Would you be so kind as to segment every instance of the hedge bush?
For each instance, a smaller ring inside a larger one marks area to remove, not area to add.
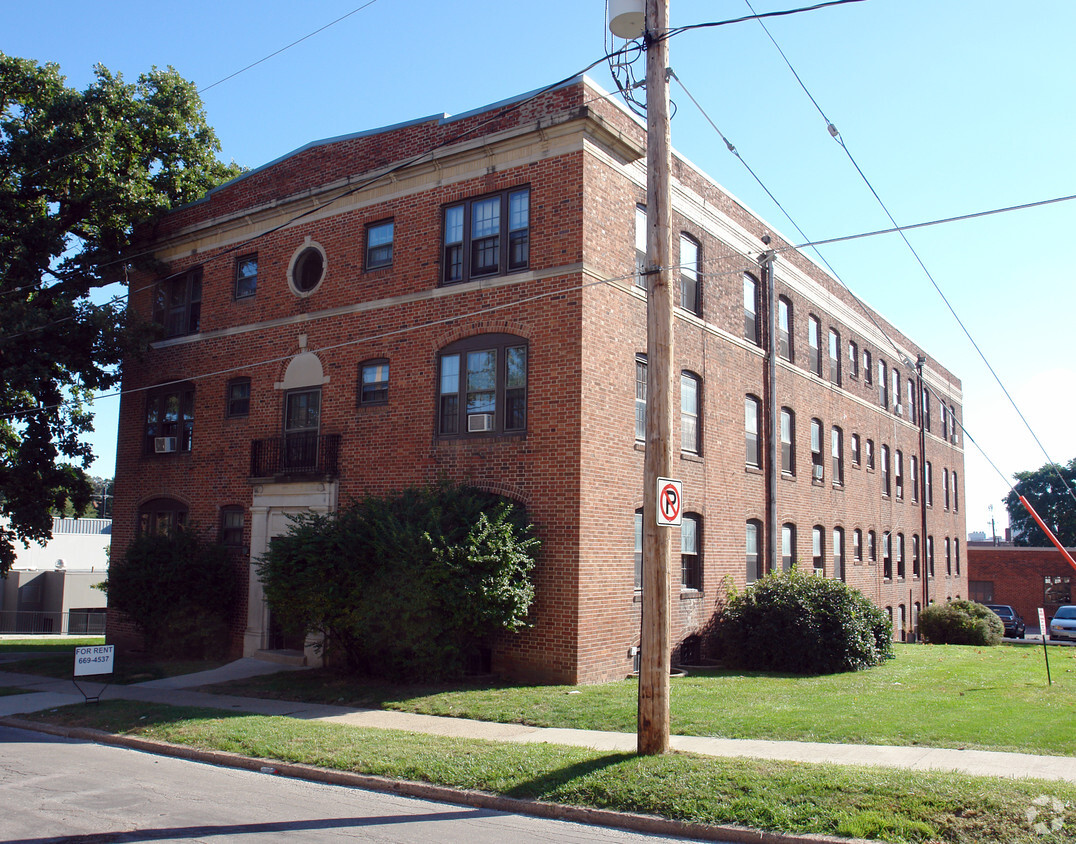
[[[821,674],[863,669],[875,665],[892,656],[892,627],[888,616],[858,591],[837,580],[792,571],[788,573],[771,573],[750,586],[741,594],[732,594],[717,619],[715,627],[719,652],[727,665],[743,668],[805,674]]]
[[[426,680],[460,675],[478,647],[487,644],[495,633],[523,628],[534,593],[529,575],[539,543],[531,535],[524,510],[498,496],[470,487],[444,483],[428,488],[410,488],[386,497],[369,497],[331,514],[298,516],[287,533],[274,539],[260,564],[260,574],[274,619],[293,632],[318,634],[328,662],[356,673],[398,679],[420,677]]]
[[[919,613],[919,629],[926,641],[933,644],[950,644],[988,646],[1000,644],[1004,634],[1004,627],[999,617],[987,607],[976,602],[961,599],[948,602],[931,604]]]
[[[109,606],[124,612],[141,631],[146,653],[160,657],[216,658],[225,656],[230,646],[231,623],[239,595],[239,583],[234,558],[226,547],[203,540],[190,528],[167,535],[139,536],[130,545],[121,561],[113,561],[101,588],[107,593]]]

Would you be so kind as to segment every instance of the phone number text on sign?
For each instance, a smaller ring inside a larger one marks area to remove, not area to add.
[[[114,673],[114,645],[109,645],[97,646],[75,647],[74,676],[82,676]]]

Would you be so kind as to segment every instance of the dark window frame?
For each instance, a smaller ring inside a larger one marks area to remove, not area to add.
[[[529,183],[445,204],[442,209],[441,261],[440,284],[446,286],[483,278],[496,277],[530,269],[530,202],[531,188]],[[475,236],[475,209],[492,200],[498,200],[496,233]],[[526,225],[512,227],[512,199],[517,196],[526,196]],[[450,217],[457,209],[461,215],[459,222],[449,222]],[[454,237],[458,229],[459,239],[448,240],[450,233]],[[485,256],[486,264],[477,260],[480,255]],[[495,260],[490,260],[490,253],[496,251]],[[517,257],[520,249],[523,253],[522,260]],[[476,271],[476,264],[482,268]]]
[[[681,531],[681,589],[688,591],[702,591],[702,517],[696,513],[685,513],[682,518]],[[685,549],[685,542],[684,525],[689,522],[693,524],[694,549]]]
[[[145,502],[139,507],[136,528],[139,536],[169,535],[176,530],[182,530],[187,526],[189,518],[189,508],[183,502],[167,497],[158,497]]]
[[[234,296],[235,300],[250,298],[256,295],[258,276],[258,256],[255,252],[238,257],[235,262],[235,279]],[[253,272],[248,271],[253,264]]]
[[[240,418],[249,416],[251,396],[251,377],[238,377],[228,380],[226,387],[226,418]],[[237,388],[241,391],[245,386],[245,395],[236,395]]]
[[[220,508],[219,531],[218,537],[220,544],[230,548],[242,548],[245,528],[245,511],[242,506],[230,505]],[[235,523],[238,515],[238,524]]]
[[[681,452],[697,455],[701,455],[702,419],[701,399],[702,393],[702,378],[693,372],[685,370],[681,372]],[[685,387],[689,382],[693,385],[695,407],[693,412],[685,409]]]
[[[824,426],[820,419],[812,417],[810,425],[810,445],[812,461],[812,468],[811,479],[812,483],[820,484],[824,482],[825,476],[824,470],[823,441]]]
[[[831,458],[833,475],[832,482],[833,486],[838,487],[843,487],[844,483],[844,434],[842,429],[837,426],[832,426],[831,431]]]
[[[764,576],[763,533],[763,526],[761,521],[757,519],[747,519],[745,529],[745,574],[747,584],[753,583]],[[750,543],[753,534],[755,552],[751,552]]]
[[[526,434],[528,422],[529,382],[529,342],[526,338],[509,334],[478,334],[450,343],[438,351],[436,373],[437,417],[436,434],[441,438],[478,438],[492,436],[517,436]],[[468,389],[468,356],[494,352],[493,388]],[[468,412],[468,394],[493,394],[493,411]],[[522,384],[510,384],[509,367],[510,353],[522,351]],[[456,358],[456,392],[446,392],[446,362],[452,357]],[[469,430],[469,417],[482,416],[490,413],[493,417],[491,430]],[[445,401],[454,398],[455,402]]]
[[[360,407],[383,405],[387,404],[389,399],[389,386],[391,374],[390,361],[386,357],[363,360],[358,366],[358,403]],[[378,375],[384,367],[384,377],[377,380],[366,381],[368,369]]]
[[[780,357],[791,363],[794,359],[794,317],[793,304],[789,298],[783,295],[778,298],[778,353]]]
[[[680,233],[680,301],[682,309],[701,317],[703,312],[702,283],[699,272],[701,248],[700,240],[685,232]],[[684,246],[686,242],[694,247],[695,255],[694,262],[684,261]]]
[[[820,377],[822,376],[822,360],[820,348],[821,336],[821,323],[820,318],[813,314],[809,314],[808,319],[808,370]]]
[[[745,398],[745,465],[754,469],[761,469],[763,464],[762,455],[763,444],[762,431],[762,421],[761,417],[762,405],[761,398],[749,393]],[[753,406],[754,414],[750,413]]]
[[[156,285],[154,293],[153,312],[153,321],[164,327],[164,336],[169,339],[199,333],[202,296],[203,267],[196,266],[176,276],[161,280]]]
[[[144,454],[159,456],[190,453],[193,447],[194,412],[196,393],[194,385],[188,382],[158,387],[147,391],[143,420],[143,444]],[[157,438],[176,438],[176,447],[173,451],[161,452],[156,451],[156,442]],[[176,418],[170,421],[166,418],[170,415],[168,403],[171,396],[176,397]]]
[[[757,346],[761,345],[761,335],[759,319],[760,286],[759,280],[749,273],[743,273],[744,297],[744,339]]]
[[[364,270],[368,272],[391,267],[393,263],[394,251],[394,218],[389,218],[370,223],[365,228]],[[390,231],[388,240],[376,243],[372,243],[374,232],[386,228]]]
[[[796,473],[795,468],[795,413],[790,407],[782,407],[780,411],[780,436],[781,458],[781,471],[783,475],[794,477]]]

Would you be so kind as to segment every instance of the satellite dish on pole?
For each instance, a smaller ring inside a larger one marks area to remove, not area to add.
[[[643,34],[645,27],[645,0],[609,0],[608,10],[609,18],[608,26],[613,35],[628,40],[639,38]]]

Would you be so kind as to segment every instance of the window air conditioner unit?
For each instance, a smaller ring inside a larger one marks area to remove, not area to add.
[[[820,465],[815,465],[813,468],[813,478],[816,480],[823,480],[824,476],[824,467]]]
[[[483,414],[473,414],[468,416],[468,432],[481,432],[492,431],[494,426],[494,417],[492,413],[485,413]]]
[[[155,437],[155,453],[171,453],[177,450],[177,437]]]
[[[955,445],[956,444],[958,443],[958,438],[957,434],[953,433],[951,437],[951,443]]]
[[[898,415],[903,415],[903,407],[902,405],[898,403],[895,407],[895,413]]]

